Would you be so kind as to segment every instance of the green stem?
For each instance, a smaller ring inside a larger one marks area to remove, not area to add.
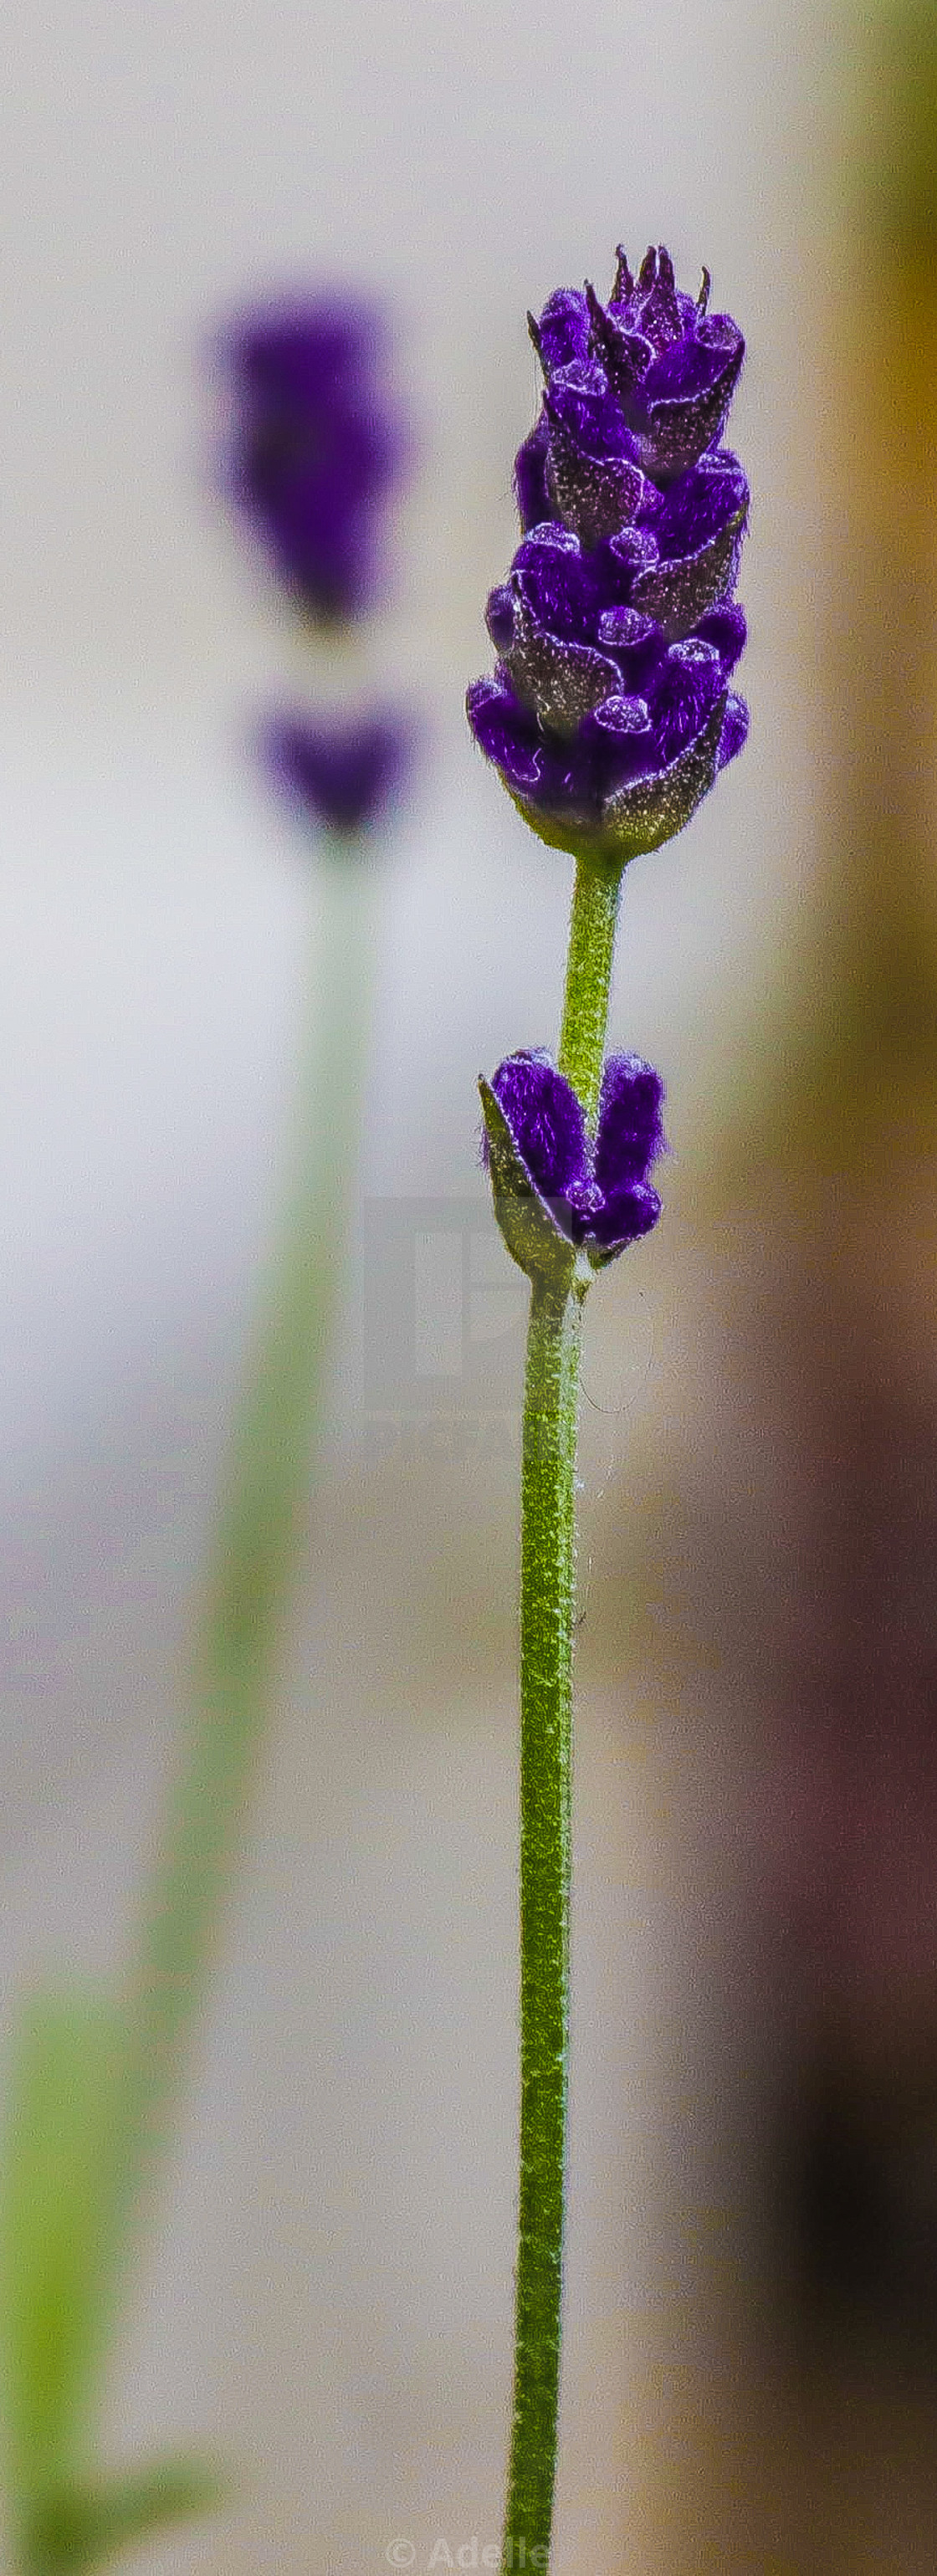
[[[314,1022],[302,1087],[293,1184],[234,1439],[228,1484],[194,1652],[195,1701],[189,1749],[174,1793],[141,1924],[129,2002],[129,2054],[120,2131],[115,2226],[122,2235],[165,2131],[229,1876],[237,1829],[264,1723],[286,1604],[299,1550],[311,1458],[320,1426],[324,1377],[344,1252],[349,1183],[356,1159],[373,903],[369,870],[356,856],[340,853],[321,870],[322,909],[313,992]]]
[[[545,2566],[550,2537],[557,2433],[564,2217],[569,1961],[571,1679],[575,1556],[574,1535],[579,1299],[535,1284],[532,1291],[527,1358],[522,1458],[520,1864],[521,1974],[521,2092],[519,2227],[516,2287],[514,2410],[503,2567]]]
[[[575,1596],[575,1485],[580,1327],[583,1297],[572,1251],[565,1280],[531,1287],[522,1447],[520,1860],[521,2066],[519,2231],[516,2282],[514,2405],[502,2565],[505,2572],[548,2564],[556,2465],[561,2329],[569,2016],[570,1815],[573,1627]],[[581,859],[574,888],[560,1060],[594,1127],[600,1091],[620,878]]]
[[[603,1064],[611,975],[622,873],[587,858],[578,859],[571,914],[565,995],[558,1064],[581,1100],[588,1128],[595,1130]]]

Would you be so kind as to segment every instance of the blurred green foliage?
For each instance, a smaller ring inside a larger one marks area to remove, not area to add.
[[[64,2475],[74,2462],[82,2431],[82,2410],[102,2330],[102,2287],[113,2217],[115,2115],[124,2061],[124,2026],[117,2009],[95,1996],[42,1994],[32,1999],[24,2014],[8,2082],[0,2203],[0,2311],[4,2321],[3,2360],[11,2477],[16,2508]]]

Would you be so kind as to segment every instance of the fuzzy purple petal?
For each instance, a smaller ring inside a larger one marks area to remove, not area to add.
[[[617,663],[590,646],[562,638],[539,626],[531,615],[519,584],[514,603],[513,635],[503,658],[520,701],[535,711],[543,726],[558,737],[574,735],[584,716],[600,704],[619,683]]]
[[[625,779],[606,796],[602,810],[601,846],[623,863],[633,856],[657,848],[683,828],[712,785],[717,771],[724,710],[720,699],[702,730],[663,768],[648,763]]]
[[[552,542],[553,532],[543,529],[532,532],[517,549],[512,568],[512,586],[535,623],[561,639],[596,644],[599,618],[608,601],[615,595],[603,562],[593,554],[585,554],[567,530],[556,530],[563,543]]]
[[[747,739],[749,728],[749,712],[746,702],[730,691],[727,699],[718,749],[718,767],[723,769],[742,749]]]
[[[655,400],[697,401],[731,376],[734,384],[741,366],[744,350],[742,335],[729,316],[709,315],[701,320],[694,331],[675,338],[655,359],[642,388],[642,401],[649,408]]]
[[[627,407],[653,361],[655,353],[652,340],[629,327],[619,316],[601,305],[592,288],[587,285],[585,292],[588,305],[592,346],[601,360],[611,390],[621,404]]]
[[[625,423],[619,407],[608,393],[592,393],[566,385],[544,397],[549,427],[548,484],[561,517],[577,532],[584,546],[593,547],[634,518],[645,489],[638,444]]]
[[[652,717],[660,767],[668,766],[687,745],[697,738],[708,722],[725,686],[719,653],[713,644],[695,636],[671,646],[652,702]]]
[[[569,761],[571,747],[545,739],[532,712],[520,702],[502,669],[497,676],[473,682],[466,695],[466,709],[470,726],[481,751],[499,770],[506,790],[525,806],[563,814],[572,801]]]
[[[489,636],[499,656],[503,656],[509,648],[514,636],[514,601],[511,586],[506,584],[497,586],[490,593],[486,605],[485,618]]]
[[[638,453],[636,440],[627,427],[620,407],[608,391],[585,388],[577,384],[561,383],[545,395],[545,407],[552,439],[557,428],[561,429],[576,449],[585,457],[603,464],[626,458],[637,465]]]
[[[657,561],[658,547],[652,527],[646,524],[649,500],[658,506],[659,498],[652,486],[646,484],[644,497],[641,504],[641,524],[624,526],[609,539],[608,552],[620,567],[631,575]]]
[[[747,635],[747,623],[744,610],[738,601],[723,602],[705,612],[698,622],[696,630],[697,636],[714,647],[719,656],[723,682],[727,682],[735,668],[744,647]]]
[[[588,1184],[589,1176],[584,1118],[576,1093],[543,1051],[520,1051],[504,1060],[490,1083],[508,1124],[516,1149],[540,1194],[548,1201],[559,1223],[563,1224],[562,1205],[576,1185]],[[569,1231],[568,1217],[562,1230]]]
[[[632,598],[653,615],[671,640],[688,634],[712,605],[730,594],[736,578],[749,497],[746,479],[733,459],[718,471],[706,458],[680,478],[666,497],[653,525],[659,560],[635,572]]]
[[[666,659],[667,643],[659,626],[636,611],[626,610],[610,612],[600,620],[600,642],[613,656],[619,671],[618,695],[647,698],[652,695]]]
[[[582,748],[590,754],[597,803],[600,808],[618,787],[656,767],[656,747],[650,706],[647,699],[639,693],[622,692],[607,697],[583,725],[580,737]]]
[[[703,458],[667,489],[653,526],[659,554],[669,559],[693,555],[724,531],[729,522],[745,517],[749,503],[749,486],[738,460],[727,451],[719,451]]]
[[[590,332],[589,314],[585,294],[577,290],[558,289],[549,298],[539,318],[538,332],[544,361],[550,372],[578,361],[587,361],[589,352]]]
[[[665,349],[644,378],[637,398],[634,421],[640,429],[642,462],[652,478],[667,480],[682,473],[719,439],[744,358],[744,340],[730,317],[718,315],[702,318],[696,332]]]
[[[661,1202],[656,1190],[647,1183],[638,1182],[625,1185],[605,1198],[592,1220],[590,1230],[592,1240],[607,1260],[612,1258],[653,1229],[661,1214]]]
[[[595,1152],[595,1177],[606,1197],[627,1184],[645,1180],[650,1167],[663,1148],[662,1107],[664,1092],[663,1080],[653,1066],[635,1054],[621,1054],[608,1058],[602,1079]]]
[[[646,644],[655,635],[655,619],[634,607],[616,605],[601,611],[598,622],[599,643],[617,654],[629,654]]]
[[[541,412],[539,419],[517,453],[514,469],[514,489],[521,527],[524,531],[556,517],[556,508],[547,481],[549,453],[549,432],[545,413]]]

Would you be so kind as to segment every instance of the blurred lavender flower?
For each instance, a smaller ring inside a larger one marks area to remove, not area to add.
[[[364,834],[387,814],[406,784],[414,754],[413,732],[402,717],[390,711],[379,711],[349,719],[325,718],[311,719],[305,714],[271,716],[263,729],[260,749],[269,774],[300,815],[343,836]]]
[[[653,1067],[634,1053],[611,1056],[604,1067],[595,1138],[588,1135],[580,1099],[545,1051],[521,1051],[503,1060],[490,1084],[480,1083],[485,1122],[484,1157],[491,1170],[496,1215],[510,1253],[531,1276],[568,1257],[570,1247],[582,1247],[594,1268],[602,1267],[656,1224],[661,1202],[646,1176],[664,1147],[661,1117],[663,1082]]]
[[[497,672],[470,687],[466,706],[474,735],[532,828],[548,843],[578,853],[588,849],[613,864],[657,846],[681,828],[747,734],[748,710],[728,685],[745,640],[745,615],[733,598],[749,502],[748,482],[735,456],[718,445],[744,354],[742,335],[728,316],[707,314],[708,274],[696,301],[677,291],[670,255],[649,249],[636,282],[621,251],[611,302],[603,308],[592,288],[556,291],[530,329],[547,378],[540,417],[516,460],[515,485],[523,533],[507,582],[490,593],[486,621],[499,658]]]
[[[260,306],[236,320],[222,338],[221,355],[234,406],[226,475],[233,499],[266,546],[278,574],[314,622],[331,626],[358,617],[372,605],[381,584],[382,501],[403,475],[409,444],[384,382],[386,331],[378,308],[350,296],[333,294]]]

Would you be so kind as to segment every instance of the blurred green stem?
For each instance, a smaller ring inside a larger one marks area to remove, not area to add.
[[[195,1706],[190,1745],[172,1799],[143,1912],[128,1998],[129,2036],[115,2211],[119,2241],[163,2140],[230,1873],[237,1823],[250,1782],[279,1650],[283,1617],[301,1543],[311,1458],[321,1425],[324,1380],[341,1280],[350,1189],[357,1162],[361,1082],[371,970],[373,879],[365,857],[340,848],[320,869],[321,917],[311,993],[312,1027],[302,1083],[291,1195],[255,1339],[255,1354],[243,1396],[195,1652]]]
[[[219,2482],[205,2465],[184,2457],[102,2481],[91,2465],[93,2419],[108,2347],[118,2320],[127,2261],[184,2075],[188,2044],[231,1875],[240,1818],[262,1735],[299,1548],[343,1262],[350,1187],[356,1164],[372,928],[372,878],[364,857],[343,848],[319,870],[320,918],[311,988],[311,1034],[303,1071],[290,1194],[258,1321],[195,1647],[190,1733],[143,1907],[132,1968],[119,2007],[76,1991],[37,1996],[25,2011],[13,2062],[0,2180],[0,2373],[7,2432],[10,2547],[20,2576],[77,2576],[126,2543],[218,2500]]]

